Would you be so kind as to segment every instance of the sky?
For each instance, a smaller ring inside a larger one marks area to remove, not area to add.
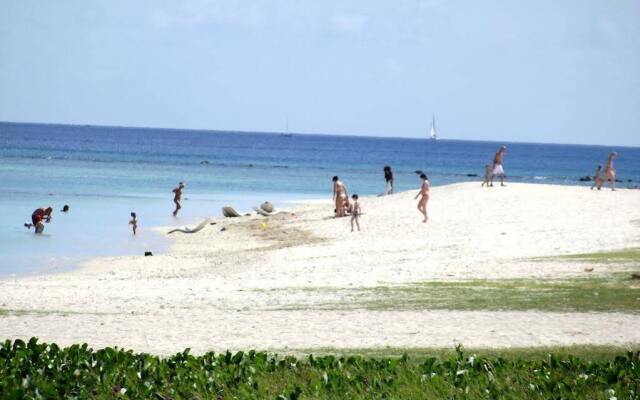
[[[433,113],[441,137],[453,139],[599,144],[640,146],[640,1],[636,0],[493,0],[195,0],[185,1],[153,0],[65,1],[1,0],[0,5],[0,120],[5,121],[281,132],[289,125],[290,132],[402,137],[427,137]]]

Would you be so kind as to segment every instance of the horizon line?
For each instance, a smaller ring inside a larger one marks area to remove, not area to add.
[[[280,135],[296,135],[342,137],[384,139],[430,140],[429,136],[421,137],[391,136],[351,133],[347,134],[331,133],[303,132],[265,131],[237,130],[210,129],[208,128],[185,128],[127,125],[108,125],[80,123],[38,122],[10,121],[0,120],[0,123],[23,125],[41,125],[60,126],[83,127],[109,128],[122,129],[160,130],[175,131],[190,131],[212,133],[255,134]],[[491,143],[535,144],[558,145],[609,147],[640,148],[640,145],[637,146],[631,145],[583,143],[547,142],[519,141],[518,140],[500,141],[493,139],[462,139],[442,137],[436,140],[451,141],[486,142]]]

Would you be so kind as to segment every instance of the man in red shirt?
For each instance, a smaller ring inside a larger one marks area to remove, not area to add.
[[[44,207],[36,209],[32,214],[31,219],[32,217],[32,224],[26,223],[23,225],[28,228],[35,227],[35,233],[42,233],[44,230],[44,222],[49,223],[51,219],[52,207],[49,207],[44,208]]]

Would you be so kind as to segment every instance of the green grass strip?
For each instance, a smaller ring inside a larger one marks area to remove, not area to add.
[[[640,248],[631,248],[629,249],[625,249],[610,251],[589,253],[575,254],[555,256],[531,258],[531,260],[538,261],[578,261],[590,263],[639,263],[640,267]]]
[[[633,313],[640,312],[640,282],[630,278],[630,274],[618,274],[613,278],[589,278],[560,281],[552,280],[544,280],[540,281],[524,279],[512,280],[482,280],[443,282],[425,282],[417,284],[366,288],[322,288],[302,289],[306,291],[314,291],[322,295],[321,299],[337,299],[305,304],[293,304],[281,307],[283,309],[355,310],[359,309],[374,310],[455,310],[516,311],[531,310],[565,312],[624,312]]]

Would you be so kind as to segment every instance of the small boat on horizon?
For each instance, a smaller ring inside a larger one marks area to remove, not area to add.
[[[286,126],[285,133],[281,133],[280,136],[285,137],[292,137],[292,135],[293,134],[289,133],[289,120],[287,115],[286,117]]]

